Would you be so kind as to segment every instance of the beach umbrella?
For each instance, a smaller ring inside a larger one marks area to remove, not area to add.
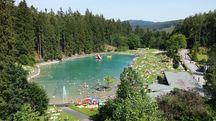
[[[92,100],[90,98],[86,98],[86,100],[85,98],[83,102],[86,103],[90,103]]]
[[[77,100],[76,103],[78,105],[82,105],[84,103],[80,100]]]
[[[95,105],[98,103],[97,100],[93,100],[92,103]]]

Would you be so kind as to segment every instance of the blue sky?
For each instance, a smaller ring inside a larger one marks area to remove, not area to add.
[[[78,10],[79,11],[83,14],[87,8],[95,14],[103,14],[105,18],[111,19],[110,18],[125,20],[135,19],[136,20],[143,20],[156,21],[154,22],[161,21],[166,21],[171,20],[182,19],[191,15],[194,15],[195,13],[206,12],[216,9],[216,0],[26,0],[29,6],[32,5],[40,10],[44,10],[46,7],[49,11],[52,7],[54,11],[58,11],[61,6],[63,10],[67,10],[69,7],[74,11]],[[16,0],[16,4],[17,4],[22,0]]]

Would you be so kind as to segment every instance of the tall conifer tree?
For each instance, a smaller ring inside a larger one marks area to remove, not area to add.
[[[34,40],[35,37],[33,25],[33,19],[31,11],[28,7],[25,0],[24,0],[20,2],[16,10],[16,19],[15,23],[16,41],[16,46],[17,52],[16,54],[20,63],[24,65],[33,64],[34,62],[34,54],[35,44]]]

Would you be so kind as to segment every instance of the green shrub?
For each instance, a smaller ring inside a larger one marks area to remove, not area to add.
[[[161,76],[157,76],[158,83],[163,84],[169,85],[168,84],[168,82],[164,79],[165,78]]]
[[[127,51],[128,49],[128,47],[126,46],[122,46],[118,48],[117,47],[116,51]]]
[[[23,65],[30,65],[30,66],[34,65],[35,61],[34,57],[27,55],[22,55],[18,58],[18,62]]]
[[[177,69],[179,66],[180,57],[178,56],[174,56],[173,61],[173,68]]]
[[[173,68],[177,69],[179,67],[179,63],[178,62],[173,64]]]
[[[193,91],[187,91],[178,89],[174,89],[173,91],[168,94],[161,97],[158,97],[157,100],[160,110],[163,111],[164,114],[169,121],[208,121],[211,119],[211,115],[208,114],[207,108],[205,104],[205,100],[197,93]]]
[[[23,65],[27,65],[29,63],[29,59],[28,59],[27,55],[21,55],[19,58],[19,62]]]

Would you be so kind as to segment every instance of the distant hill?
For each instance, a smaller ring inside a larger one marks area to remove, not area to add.
[[[132,27],[133,28],[137,27],[135,26],[140,26],[142,28],[147,28],[159,30],[166,28],[171,28],[175,27],[177,23],[181,21],[182,20],[175,20],[171,21],[159,22],[146,21],[142,20],[128,20],[128,21]]]

